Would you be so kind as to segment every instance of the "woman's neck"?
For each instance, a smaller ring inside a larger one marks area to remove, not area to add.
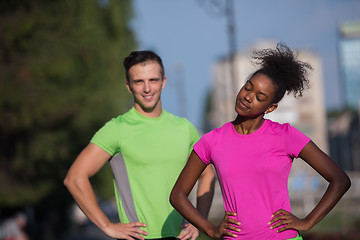
[[[243,117],[238,115],[234,121],[233,122],[234,128],[239,134],[246,135],[250,134],[254,132],[261,127],[264,121],[263,115],[259,116],[255,118],[249,118]]]

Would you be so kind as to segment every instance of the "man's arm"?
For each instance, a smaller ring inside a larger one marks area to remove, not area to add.
[[[196,207],[202,216],[207,219],[208,217],[209,212],[213,199],[214,194],[215,178],[215,174],[212,165],[208,165],[200,176],[198,180],[197,196]]]
[[[69,170],[65,179],[64,178],[64,183],[72,195],[78,205],[87,217],[107,235],[114,238],[133,239],[132,237],[140,239],[145,239],[139,234],[148,235],[145,231],[140,229],[139,227],[145,227],[145,224],[136,222],[136,223],[123,224],[119,223],[112,223],[100,208],[89,179],[98,172],[110,158],[111,155],[93,143],[90,143],[78,156]]]

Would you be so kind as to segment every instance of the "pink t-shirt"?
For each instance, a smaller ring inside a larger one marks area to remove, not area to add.
[[[297,236],[297,231],[293,230],[288,230],[278,234],[275,229],[270,229],[268,223],[271,219],[272,214],[279,209],[283,209],[287,211],[291,211],[287,185],[293,158],[296,158],[310,139],[295,128],[287,124],[280,124],[266,119],[262,126],[255,132],[248,135],[242,135],[237,132],[231,122],[225,124],[220,128],[218,128],[204,135],[194,146],[194,151],[206,165],[212,163],[216,169],[222,193],[225,211],[237,212],[237,219],[241,224],[240,228],[242,231],[237,234],[239,239],[255,240],[264,239],[277,239],[281,240],[293,238]],[[232,237],[226,237],[225,238],[232,239]]]

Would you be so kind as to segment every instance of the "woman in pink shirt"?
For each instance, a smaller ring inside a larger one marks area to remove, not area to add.
[[[236,98],[235,109],[237,115],[236,119],[204,135],[194,147],[187,164],[180,175],[174,187],[170,197],[170,201],[177,211],[204,233],[213,238],[242,239],[250,240],[269,239],[302,239],[297,231],[306,231],[310,229],[329,213],[350,186],[350,181],[347,175],[321,150],[306,136],[288,124],[282,124],[264,119],[264,115],[275,110],[286,92],[292,92],[295,96],[302,96],[302,92],[308,84],[307,71],[313,68],[308,64],[297,60],[291,50],[283,44],[279,44],[275,49],[266,49],[255,53],[253,57],[261,67],[254,73],[240,90]],[[313,210],[302,220],[291,213],[287,182],[293,159],[299,157],[305,161],[330,183],[322,198]],[[215,226],[200,215],[188,199],[188,195],[205,167],[210,163],[214,165],[217,173],[221,189],[226,213],[223,220],[219,226]]]

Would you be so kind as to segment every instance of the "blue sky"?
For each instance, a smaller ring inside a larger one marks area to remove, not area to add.
[[[139,45],[139,49],[148,49],[153,50],[161,56],[164,62],[166,75],[168,80],[162,96],[162,103],[164,109],[177,115],[186,117],[201,131],[206,94],[212,87],[211,69],[217,60],[229,54],[229,49],[226,17],[212,8],[211,2],[222,4],[225,0],[134,0],[134,18],[131,24],[136,35]],[[242,51],[257,41],[267,39],[277,42],[285,42],[290,48],[311,50],[321,58],[323,66],[325,101],[328,109],[341,106],[339,89],[338,48],[338,36],[337,29],[339,22],[360,20],[360,0],[249,0],[234,0],[234,4],[236,39],[236,50]]]

